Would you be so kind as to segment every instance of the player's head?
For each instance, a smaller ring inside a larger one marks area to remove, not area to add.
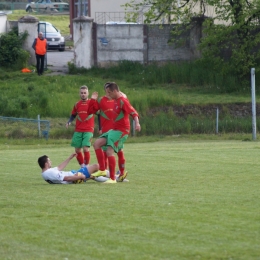
[[[80,96],[81,100],[87,100],[89,94],[88,89],[88,87],[84,85],[80,87]]]
[[[104,89],[106,93],[106,96],[109,97],[108,90],[110,89],[106,88],[111,84],[116,84],[113,82],[106,82],[104,85]]]
[[[119,96],[118,95],[120,92],[118,85],[114,82],[107,82],[104,87],[107,95],[113,99],[115,99]]]
[[[51,166],[51,162],[48,156],[46,155],[44,155],[38,158],[38,163],[41,169],[45,168],[46,163],[50,164],[49,165],[50,168]]]

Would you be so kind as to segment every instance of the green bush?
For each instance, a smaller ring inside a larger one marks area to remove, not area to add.
[[[21,69],[26,66],[29,58],[29,53],[22,48],[24,42],[29,33],[25,32],[18,35],[18,30],[19,29],[15,28],[14,29],[7,33],[1,35],[0,38],[0,62],[1,66],[8,68],[15,69]]]

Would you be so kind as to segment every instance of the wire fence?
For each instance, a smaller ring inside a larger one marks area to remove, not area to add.
[[[21,10],[25,10],[26,8],[26,4],[27,6],[28,2],[0,2],[0,10],[3,11],[8,11]]]
[[[66,129],[66,124],[69,118],[47,118],[43,120],[38,115],[37,119],[18,118],[12,117],[8,117],[0,116],[0,138],[10,138],[14,139],[31,138],[45,138],[46,140],[51,139],[71,139],[73,134],[75,130],[75,121],[72,122],[70,126]],[[96,116],[95,118],[95,122],[94,137],[98,137],[100,135],[98,127],[98,121]],[[131,121],[131,131],[130,135],[134,136],[136,134],[134,130],[134,123],[135,122]]]
[[[50,122],[47,120],[40,120],[40,118],[34,119],[18,118],[10,117],[6,117],[0,116],[0,137],[15,138],[24,138],[28,137],[33,138],[44,138],[48,140],[50,128]]]

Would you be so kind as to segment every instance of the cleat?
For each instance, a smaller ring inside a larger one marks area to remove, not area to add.
[[[121,174],[118,178],[118,182],[123,182],[124,180],[127,176],[128,172],[126,171],[125,170],[122,176]]]
[[[102,183],[107,184],[115,184],[118,182],[115,180],[113,180],[110,178],[106,181]]]
[[[99,171],[101,170],[97,171],[96,173],[91,174],[91,176],[97,177],[101,176],[106,177],[106,171]]]
[[[129,182],[129,180],[128,179],[124,179],[123,182]]]

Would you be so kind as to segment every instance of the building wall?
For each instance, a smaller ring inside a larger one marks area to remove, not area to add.
[[[108,0],[91,0],[90,5],[90,16],[95,20],[93,21],[100,24],[104,24],[109,21],[124,21],[126,20],[124,12],[125,12],[125,8],[120,6],[128,2],[128,0],[109,0],[109,4],[108,5]]]
[[[91,0],[91,14],[92,18],[94,18],[95,12],[123,12],[124,10],[125,9],[122,7],[120,6],[130,1],[126,0],[109,0],[109,2],[108,4],[108,0]]]

